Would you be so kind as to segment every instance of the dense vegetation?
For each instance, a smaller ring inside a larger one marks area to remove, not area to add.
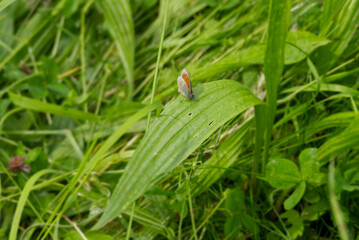
[[[359,0],[180,0],[1,0],[0,8],[0,239],[296,239],[359,239],[359,122],[358,113]],[[190,73],[195,98],[190,100],[178,93],[176,80],[184,67]]]

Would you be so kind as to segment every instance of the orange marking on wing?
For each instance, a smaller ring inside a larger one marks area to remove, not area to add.
[[[183,78],[188,88],[191,88],[191,84],[189,78],[186,74],[182,74],[182,78]]]

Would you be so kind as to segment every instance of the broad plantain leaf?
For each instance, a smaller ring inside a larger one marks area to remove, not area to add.
[[[197,195],[217,181],[223,174],[237,159],[240,153],[246,138],[248,130],[251,125],[252,121],[250,121],[245,124],[239,129],[226,139],[223,142],[217,150],[195,173],[193,179],[195,179],[191,186],[191,192],[193,196]]]
[[[153,124],[150,129],[139,145],[132,159],[127,165],[123,175],[120,179],[99,221],[94,227],[96,229],[100,228],[109,221],[113,219],[130,205],[135,200],[145,193],[158,177],[170,171],[184,160],[194,151],[217,129],[226,122],[248,108],[261,103],[249,90],[238,83],[230,80],[223,80],[202,84],[194,88],[195,99],[189,100],[181,95],[168,105],[157,120]]]

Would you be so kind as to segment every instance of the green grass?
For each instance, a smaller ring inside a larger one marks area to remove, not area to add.
[[[51,1],[1,0],[0,8],[0,239],[320,239],[357,239],[359,235],[359,170],[358,77],[359,35],[357,25],[359,18],[359,0],[257,0],[187,0],[181,1],[159,0]],[[176,80],[184,67],[190,72],[195,98],[190,101],[178,93]],[[14,170],[14,156],[26,157],[24,162],[18,162],[18,170]]]

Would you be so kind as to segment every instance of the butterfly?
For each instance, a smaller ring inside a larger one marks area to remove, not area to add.
[[[184,96],[189,99],[193,99],[194,97],[193,91],[192,88],[192,84],[190,80],[189,74],[186,69],[183,69],[180,76],[177,78],[178,92],[179,92]]]

